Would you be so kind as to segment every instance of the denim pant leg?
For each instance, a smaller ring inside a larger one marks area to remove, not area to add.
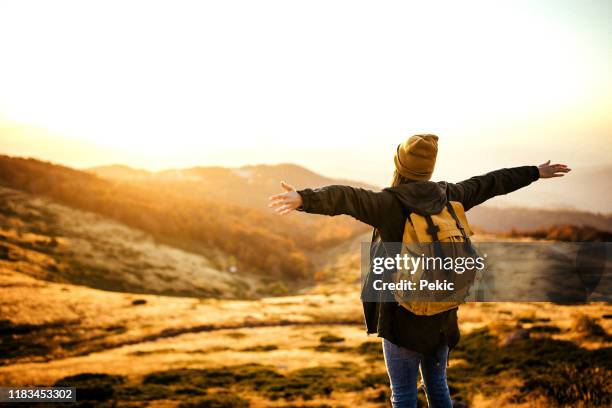
[[[391,392],[391,401],[393,408],[417,408],[417,380],[421,355],[417,353],[396,345],[383,338],[383,350],[386,366],[390,380]]]
[[[424,356],[421,362],[421,373],[425,387],[429,407],[434,408],[452,408],[452,403],[447,382],[446,371],[448,352],[448,346],[445,344],[436,351],[435,356]]]

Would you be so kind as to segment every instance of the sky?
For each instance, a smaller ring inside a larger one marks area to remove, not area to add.
[[[551,159],[577,167],[612,164],[612,2],[608,0],[450,1],[296,1],[292,0],[156,1],[0,1],[0,153],[41,158],[80,168],[116,163],[154,170],[173,167],[295,162],[325,175],[362,180],[383,186],[390,178],[396,145],[414,133],[434,133],[440,136],[440,152],[434,178],[455,179],[494,168],[539,163]]]

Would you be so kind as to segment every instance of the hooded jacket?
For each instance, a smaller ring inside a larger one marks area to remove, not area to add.
[[[498,170],[457,183],[417,181],[386,189],[379,192],[339,185],[333,185],[315,189],[306,189],[298,191],[302,198],[303,203],[299,210],[306,212],[331,216],[345,214],[374,227],[370,256],[385,256],[383,244],[387,242],[402,242],[405,220],[412,212],[422,215],[430,215],[439,213],[449,201],[460,201],[466,211],[495,196],[506,194],[528,185],[539,178],[539,169],[533,165]],[[413,314],[395,302],[386,302],[363,302],[364,314],[367,333],[375,333],[395,344],[423,354],[432,354],[445,341],[452,349],[459,340],[457,308],[431,316],[421,316]]]

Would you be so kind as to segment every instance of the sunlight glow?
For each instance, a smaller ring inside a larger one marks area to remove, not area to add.
[[[151,168],[172,165],[303,161],[323,171],[340,174],[350,159],[330,159],[340,150],[354,147],[354,158],[377,153],[386,161],[397,143],[413,132],[432,132],[445,136],[449,146],[476,147],[486,142],[492,149],[501,145],[519,149],[528,142],[538,152],[552,143],[570,146],[589,136],[591,145],[582,153],[583,160],[608,160],[612,112],[610,70],[610,20],[612,9],[609,2],[519,1],[418,2],[288,1],[262,1],[103,2],[59,1],[50,2],[4,1],[0,5],[0,116],[5,124],[30,125],[90,145],[100,153],[86,160],[76,152],[61,157],[62,162],[90,165],[123,160],[134,165]],[[57,140],[49,133],[20,141],[1,134],[2,151],[18,154],[29,146],[34,155],[46,150],[39,145]]]

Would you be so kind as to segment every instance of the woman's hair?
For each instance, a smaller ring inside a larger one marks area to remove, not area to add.
[[[402,184],[408,184],[406,183],[414,182],[414,180],[408,178],[403,176],[395,169],[393,175],[391,182],[391,187],[396,187]]]
[[[391,186],[389,187],[396,187],[402,184],[405,184],[410,183],[416,181],[403,176],[395,169],[393,175],[391,182]],[[377,242],[380,238],[380,231],[376,228],[375,227],[374,232],[372,239]]]

